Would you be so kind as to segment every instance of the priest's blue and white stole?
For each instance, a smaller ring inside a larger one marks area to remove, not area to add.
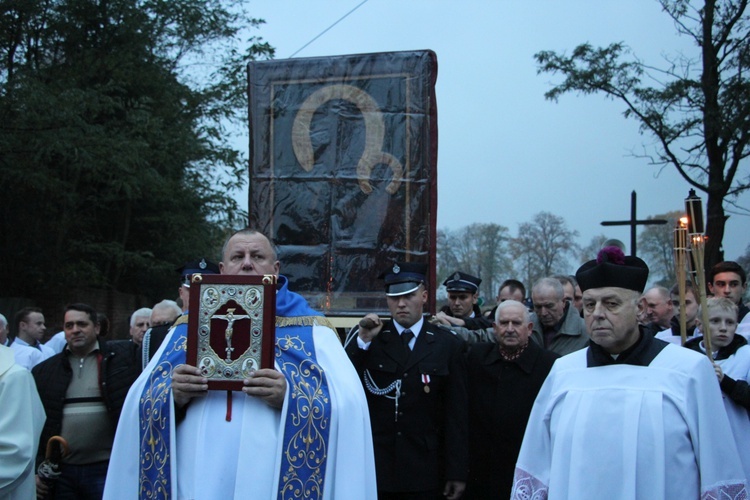
[[[318,499],[323,498],[330,428],[331,403],[328,385],[325,374],[317,363],[316,358],[311,326],[289,326],[277,329],[276,357],[281,370],[290,386],[288,406],[284,428],[284,447],[282,451],[278,500],[297,499]],[[303,318],[277,318],[277,325],[286,320],[298,320]],[[307,321],[314,320],[308,316]]]
[[[179,319],[172,335],[156,366],[152,371],[141,395],[139,409],[140,441],[140,452],[139,499],[169,499],[171,495],[171,466],[170,447],[171,443],[170,424],[172,405],[170,401],[172,372],[175,366],[186,362],[187,315],[183,315]]]

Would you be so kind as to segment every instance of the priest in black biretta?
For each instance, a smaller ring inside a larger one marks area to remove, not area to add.
[[[591,339],[589,347],[566,355],[556,360],[535,400],[525,429],[523,443],[517,460],[511,498],[625,499],[745,498],[747,482],[724,406],[714,367],[705,356],[655,338],[640,328],[637,319],[637,305],[648,278],[648,267],[640,259],[624,256],[621,250],[605,248],[596,259],[583,265],[575,275],[583,291],[584,320]]]
[[[578,269],[576,277],[583,293],[583,309],[586,326],[591,340],[587,358],[590,367],[611,364],[629,364],[647,366],[666,344],[656,339],[637,324],[637,303],[646,285],[648,279],[649,269],[645,262],[637,257],[627,256],[617,247],[606,247],[599,252],[597,259],[587,262]]]
[[[592,288],[613,287],[624,288],[642,293],[648,279],[649,269],[645,262],[637,257],[625,256],[619,247],[610,246],[602,249],[596,259],[587,262],[580,267],[576,273],[576,278],[582,291]]]

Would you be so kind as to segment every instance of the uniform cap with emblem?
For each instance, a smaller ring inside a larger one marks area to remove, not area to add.
[[[427,265],[422,263],[408,262],[398,262],[380,274],[378,278],[384,280],[386,292],[386,295],[391,297],[403,295],[413,292],[426,281]]]
[[[582,291],[593,288],[616,287],[628,289],[642,293],[648,279],[649,269],[646,263],[638,257],[625,256],[620,248],[613,246],[603,247],[598,254],[596,259],[587,262],[578,269],[575,276]]]
[[[198,273],[203,274],[220,274],[219,266],[216,264],[202,257],[201,259],[189,262],[175,270],[180,273],[183,286],[189,287],[191,276]]]
[[[482,280],[481,279],[459,271],[456,271],[443,282],[443,284],[448,292],[460,292],[462,291],[472,293],[472,294],[477,292]]]

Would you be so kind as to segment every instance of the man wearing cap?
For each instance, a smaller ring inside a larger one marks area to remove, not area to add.
[[[324,316],[310,308],[304,298],[288,289],[288,280],[279,274],[280,264],[273,244],[261,233],[248,227],[235,233],[225,242],[220,269],[222,275],[277,276],[274,359],[275,367],[256,370],[245,380],[241,391],[208,390],[207,380],[196,367],[186,363],[187,324],[181,315],[152,360],[130,390],[116,434],[104,498],[255,499],[303,498],[313,500],[356,499],[375,500],[376,494],[372,438],[365,394],[336,334]]]
[[[204,258],[199,260],[191,261],[176,269],[181,277],[180,286],[178,290],[178,294],[181,302],[183,312],[189,311],[190,285],[190,281],[193,274],[219,274],[220,270],[218,265]]]
[[[385,283],[387,302],[392,319],[387,321],[370,312],[360,323],[355,342],[349,342],[346,349],[364,385],[371,417],[379,500],[421,499],[432,500],[440,498],[457,499],[462,496],[468,471],[467,435],[468,431],[466,369],[462,341],[448,331],[424,320],[423,307],[427,301],[426,264],[398,262],[379,276]]]
[[[437,320],[442,324],[449,326],[464,327],[469,330],[487,329],[492,327],[492,321],[482,315],[478,304],[478,292],[481,279],[460,271],[456,271],[443,282],[448,294],[448,305],[444,306],[436,316]]]
[[[591,338],[589,347],[557,359],[533,406],[516,466],[512,498],[572,498],[579,499],[626,498],[747,498],[747,484],[725,412],[713,367],[705,356],[656,339],[644,333],[637,323],[637,302],[648,278],[648,266],[637,257],[625,257],[621,250],[606,246],[599,254],[598,258],[583,265],[575,275],[583,293],[584,318]]]

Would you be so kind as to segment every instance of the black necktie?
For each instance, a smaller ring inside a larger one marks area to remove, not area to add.
[[[402,332],[401,337],[404,347],[407,351],[407,352],[411,350],[409,347],[410,340],[414,338],[414,334],[413,333],[410,329],[407,329]]]

